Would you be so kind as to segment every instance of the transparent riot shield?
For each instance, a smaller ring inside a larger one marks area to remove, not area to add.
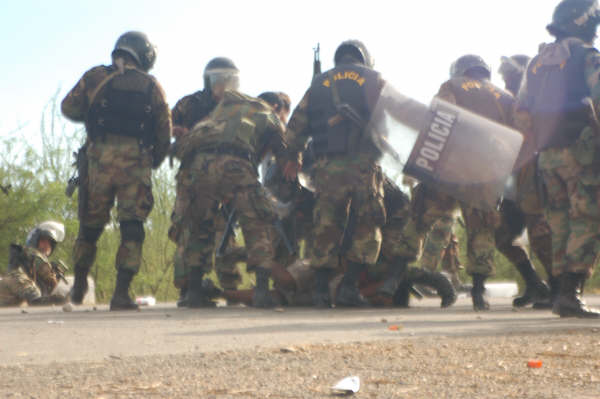
[[[506,181],[510,177],[523,140],[522,136],[519,132],[442,100],[436,97],[428,107],[399,93],[389,85],[386,85],[375,109],[369,131],[372,135],[373,141],[386,156],[381,160],[384,169],[398,170],[476,207],[484,209],[494,209],[503,195]]]

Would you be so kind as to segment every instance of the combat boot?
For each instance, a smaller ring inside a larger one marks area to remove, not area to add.
[[[78,305],[82,304],[84,297],[88,289],[88,285],[87,276],[90,268],[75,266],[74,273],[74,283],[71,289],[70,293],[71,303]]]
[[[180,294],[179,299],[178,299],[176,304],[178,308],[181,307],[187,307],[188,305],[187,299],[188,287],[189,286],[185,285],[184,286],[180,288]]]
[[[315,284],[314,289],[312,295],[312,299],[314,307],[319,308],[331,308],[331,300],[329,286],[332,270],[328,268],[320,268],[315,270]]]
[[[485,288],[484,284],[487,277],[483,275],[479,274],[473,274],[472,276],[473,286],[471,290],[471,293],[473,305],[475,311],[482,311],[489,310],[490,307],[488,302],[485,300],[484,296]]]
[[[410,291],[412,284],[408,279],[404,279],[394,294],[393,299],[393,306],[403,308],[408,308],[410,304]]]
[[[411,284],[418,284],[424,286],[430,287],[436,290],[441,299],[441,304],[439,305],[443,308],[449,307],[455,303],[457,299],[457,294],[451,281],[447,278],[445,274],[437,272],[433,272],[425,269],[418,268],[414,268],[408,274]]]
[[[542,281],[529,260],[516,265],[517,269],[523,278],[525,283],[525,290],[522,296],[514,298],[513,303],[513,307],[523,307],[536,302],[542,302],[549,301],[550,297],[550,291],[547,285]]]
[[[592,308],[586,306],[585,302],[581,298],[581,288],[585,280],[585,275],[577,273],[564,273],[559,276],[559,293],[557,298],[554,303],[552,312],[562,317],[593,318],[600,318],[600,310]]]
[[[256,267],[256,286],[254,290],[253,299],[253,306],[259,308],[272,308],[276,306],[276,304],[269,290],[269,279],[271,274],[270,270],[262,267]]]
[[[377,294],[390,298],[393,297],[396,292],[403,281],[406,277],[407,263],[405,259],[399,259],[395,261],[397,262],[392,262],[391,266],[387,272],[386,278],[381,286],[377,290]]]
[[[117,274],[116,286],[110,304],[110,311],[123,310],[138,310],[139,306],[135,303],[129,295],[129,288],[132,280],[135,273],[130,270],[119,268]]]
[[[558,297],[559,293],[559,282],[558,278],[554,277],[548,277],[548,283],[550,290],[550,294],[548,299],[544,301],[538,301],[534,302],[532,308],[539,310],[551,310],[555,301]]]
[[[189,284],[186,300],[187,302],[187,307],[192,308],[215,307],[216,305],[206,293],[203,280],[204,272],[201,267],[194,267],[190,269]]]
[[[365,268],[364,264],[348,261],[348,266],[346,271],[339,286],[335,302],[336,306],[345,307],[362,307],[369,306],[369,303],[361,296],[358,286],[360,275]]]

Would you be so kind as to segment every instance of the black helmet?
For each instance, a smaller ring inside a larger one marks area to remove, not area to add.
[[[478,70],[482,72],[488,79],[491,77],[491,68],[480,56],[469,54],[470,55],[465,55],[459,58],[451,65],[450,72],[450,77],[453,78],[458,77],[462,77],[469,72],[474,70]]]
[[[596,34],[596,28],[600,21],[600,12],[597,0],[562,0],[557,6],[554,11],[552,21],[547,27],[548,32],[552,35],[559,38],[568,37],[576,37],[589,42],[595,38]]]
[[[342,60],[346,55],[350,56],[360,62],[368,68],[372,68],[374,65],[374,61],[367,49],[365,45],[361,41],[357,40],[348,40],[341,43],[336,50],[334,57],[334,63],[336,66],[340,64]]]
[[[220,81],[225,82],[228,88],[236,90],[239,86],[239,70],[231,59],[224,57],[216,57],[207,63],[203,75],[205,88],[209,89],[216,83]]]
[[[46,238],[50,241],[53,250],[58,242],[63,242],[65,235],[65,229],[63,224],[58,222],[52,221],[47,221],[39,224],[30,231],[27,237],[26,241],[26,245],[30,247],[37,248],[40,238]]]
[[[114,49],[112,53],[113,57],[119,52],[124,52],[133,57],[133,58],[144,71],[149,71],[154,65],[156,58],[156,50],[155,46],[151,44],[147,37],[144,33],[135,31],[129,31],[120,36],[117,41]]]

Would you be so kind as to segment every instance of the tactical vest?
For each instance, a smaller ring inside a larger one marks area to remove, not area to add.
[[[457,105],[470,111],[495,121],[504,125],[512,125],[512,111],[515,101],[514,97],[504,90],[497,87],[490,82],[485,80],[475,80],[471,78],[462,77],[452,79],[448,82],[456,99]]]
[[[369,121],[372,110],[380,93],[378,85],[380,80],[378,72],[360,65],[352,64],[343,64],[315,78],[311,87],[308,102],[308,113],[309,127],[314,144],[314,151],[316,156],[328,154],[347,154],[373,149],[374,145],[366,145],[371,142],[366,140],[365,127]],[[348,112],[354,115],[349,117]]]
[[[200,121],[210,114],[217,104],[207,90],[201,90],[191,95],[189,99],[190,103],[189,111],[182,118],[181,124],[186,128],[191,129]]]
[[[259,151],[260,139],[266,132],[268,126],[281,123],[270,107],[261,100],[243,94],[235,91],[226,91],[223,99],[209,116],[196,125],[189,135],[184,136],[190,152],[197,150],[208,152],[219,149],[222,153],[231,153],[246,158],[251,158],[252,162],[257,161],[256,157]]]
[[[152,145],[154,141],[154,131],[152,101],[152,93],[155,83],[150,76],[136,69],[126,69],[122,74],[116,73],[101,87],[92,102],[86,120],[86,127],[89,137],[93,140],[103,137],[107,134],[111,134],[136,138],[145,145]]]
[[[585,58],[589,51],[598,51],[582,42],[575,42],[570,45],[571,57],[559,65],[544,65],[540,60],[540,56],[535,56],[527,68],[527,85],[524,93],[526,106],[532,117],[533,132],[536,142],[536,150],[540,151],[550,147],[559,148],[568,146],[576,140],[589,121],[588,108],[582,104],[582,100],[591,95],[590,90],[585,80]]]
[[[408,207],[410,203],[410,199],[400,188],[396,183],[387,176],[384,176],[383,187],[384,185],[384,202],[387,215],[395,215],[399,211]]]

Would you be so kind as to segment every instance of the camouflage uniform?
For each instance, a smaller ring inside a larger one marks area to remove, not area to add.
[[[199,265],[208,264],[212,266],[214,242],[219,239],[219,234],[204,237],[196,225],[188,225],[187,230],[183,231],[184,213],[191,200],[185,188],[191,186],[190,175],[190,168],[185,164],[191,160],[182,160],[176,178],[176,196],[174,209],[171,217],[172,223],[169,234],[172,241],[177,243],[180,233],[189,236],[186,240],[189,244],[187,248],[177,246],[174,258],[174,283],[177,288],[186,288],[190,268],[185,265]],[[180,126],[189,130],[206,117],[217,105],[210,92],[205,89],[184,97],[177,102],[172,110],[173,127]],[[209,215],[209,219],[202,223],[215,224],[211,231],[223,231],[225,224],[218,217],[218,204],[214,205],[214,214]],[[217,261],[217,268],[219,279],[224,288],[231,288],[225,281],[233,280],[219,274],[221,262]],[[235,283],[239,278],[239,271],[234,279]]]
[[[0,306],[15,306],[20,304],[25,301],[30,304],[43,297],[48,297],[52,292],[58,283],[57,277],[50,262],[46,256],[34,248],[28,247],[23,248],[24,255],[22,264],[11,268],[8,272],[0,281]]]
[[[270,269],[273,263],[274,250],[272,244],[275,234],[271,225],[275,217],[273,210],[260,185],[256,168],[256,163],[269,148],[276,154],[282,153],[284,146],[283,136],[284,127],[278,118],[264,102],[233,91],[226,91],[224,99],[207,118],[200,123],[189,133],[180,139],[181,143],[177,147],[177,155],[180,160],[190,157],[190,161],[185,163],[189,169],[189,183],[182,187],[190,201],[182,210],[182,219],[185,226],[183,231],[188,231],[187,226],[194,225],[199,237],[204,240],[202,248],[209,248],[213,251],[215,228],[214,219],[216,215],[215,204],[225,202],[237,212],[240,225],[244,234],[248,257],[248,269],[252,270],[259,266],[265,269]],[[181,234],[177,244],[187,251],[199,240],[191,238],[189,234]],[[199,268],[208,273],[212,268],[212,263],[190,264],[191,268]]]
[[[125,61],[123,65],[97,66],[86,72],[62,102],[62,112],[68,118],[77,122],[85,122],[88,136],[86,142],[88,162],[88,181],[80,183],[80,190],[87,190],[88,196],[80,214],[80,228],[73,252],[76,276],[84,276],[93,264],[96,253],[96,243],[110,217],[110,211],[117,199],[117,215],[121,228],[121,244],[117,252],[115,265],[117,269],[131,276],[138,272],[142,259],[142,248],[144,237],[143,224],[153,207],[151,170],[158,167],[166,156],[170,142],[171,122],[170,113],[163,90],[155,78],[139,69],[133,62]],[[130,108],[132,112],[118,113]]]
[[[319,155],[311,173],[316,191],[316,203],[313,217],[314,225],[314,239],[312,268],[335,268],[340,250],[341,240],[349,213],[351,209],[356,219],[356,225],[351,246],[344,256],[350,261],[363,264],[372,265],[376,262],[381,244],[381,233],[380,226],[385,223],[385,212],[383,204],[383,179],[381,169],[376,163],[379,154],[372,144],[367,143],[367,139],[361,136],[353,138],[362,142],[353,144],[355,148],[337,153],[329,152],[327,148],[320,149],[315,143],[315,150],[322,150],[325,154]],[[288,126],[292,149],[298,151],[302,150],[308,138],[324,132],[317,131],[318,115],[316,93],[331,86],[327,72],[315,80],[293,113]],[[373,105],[384,82],[377,74],[372,90],[375,92],[367,94],[368,99]],[[349,73],[333,79],[342,84],[352,80]],[[338,121],[334,123],[343,124],[349,133],[355,128],[346,121]],[[338,70],[352,69],[343,65]],[[361,78],[360,71],[355,77]],[[316,101],[313,106],[310,101]]]
[[[590,117],[595,111],[599,98],[600,55],[595,48],[576,37],[569,37],[550,44],[541,44],[539,53],[529,64],[525,83],[519,95],[517,121],[520,129],[528,134],[528,138],[534,151],[539,151],[538,166],[545,191],[545,204],[546,216],[552,232],[552,273],[560,282],[560,292],[554,303],[553,312],[561,316],[600,317],[600,312],[586,307],[580,296],[580,288],[591,275],[600,251],[600,242],[598,234],[600,227],[600,213],[598,203],[600,184],[597,174],[600,156],[599,126],[595,116]],[[557,8],[556,14],[562,6],[569,7],[569,2],[563,1]],[[554,21],[548,28],[553,33],[558,22]],[[592,103],[587,106],[582,100],[591,97]],[[599,19],[594,19],[594,32]]]

